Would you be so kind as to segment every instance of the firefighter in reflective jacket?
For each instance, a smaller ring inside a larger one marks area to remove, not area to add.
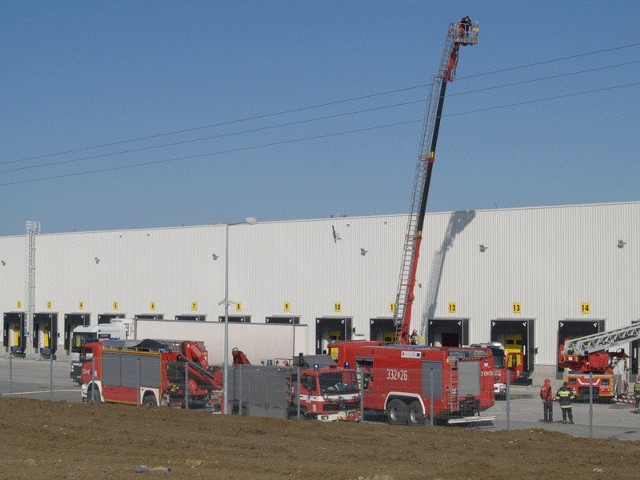
[[[543,422],[553,422],[553,402],[554,398],[553,396],[551,384],[549,379],[545,379],[544,384],[541,388],[540,392],[540,396],[543,402]]]
[[[568,388],[567,382],[564,382],[561,388],[557,392],[555,398],[559,402],[562,414],[563,420],[563,424],[567,422],[567,417],[569,423],[573,424],[572,406],[572,402],[575,398],[574,394],[572,390]]]

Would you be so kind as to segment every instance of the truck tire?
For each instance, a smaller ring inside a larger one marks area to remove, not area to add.
[[[386,409],[386,414],[389,425],[394,425],[407,424],[408,420],[408,405],[403,401],[399,399],[393,399],[388,402]]]
[[[423,413],[423,409],[421,403],[417,400],[411,402],[408,407],[408,411],[407,420],[409,425],[424,425],[426,418],[425,414]]]
[[[154,394],[149,394],[145,395],[142,401],[142,405],[145,406],[157,406],[157,401]]]

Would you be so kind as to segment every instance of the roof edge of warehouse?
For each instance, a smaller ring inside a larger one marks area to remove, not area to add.
[[[589,203],[566,204],[552,205],[526,206],[521,207],[487,208],[463,210],[448,210],[427,212],[426,216],[447,214],[464,211],[487,212],[494,211],[505,211],[526,210],[551,209],[573,207],[588,207],[633,204],[640,204],[640,200],[633,200],[631,201],[620,201]],[[55,232],[40,232],[40,235],[55,235],[86,234],[118,232],[149,231],[211,227],[222,227],[228,224],[222,222],[208,224],[174,225],[147,227],[117,228],[98,230],[65,231]],[[256,221],[259,224],[296,223],[335,220],[356,219],[385,218],[408,215],[408,213],[396,213],[394,214],[360,215],[333,214],[327,217],[322,217],[302,219],[289,219]],[[24,237],[24,234],[15,234],[13,235],[0,235],[0,238]]]

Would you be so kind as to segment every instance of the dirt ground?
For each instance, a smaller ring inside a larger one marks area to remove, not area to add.
[[[60,479],[127,479],[141,475],[189,478],[264,480],[287,479],[403,480],[408,479],[526,479],[542,474],[546,478],[558,478],[563,471],[573,478],[640,478],[640,442],[577,438],[540,429],[513,431],[493,431],[454,427],[393,427],[383,424],[325,424],[319,422],[211,415],[202,412],[116,405],[75,404],[22,399],[0,399],[0,477],[15,479],[51,478]],[[136,474],[136,466],[169,467],[171,472],[150,471]]]

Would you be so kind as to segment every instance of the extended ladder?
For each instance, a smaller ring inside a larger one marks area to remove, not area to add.
[[[450,25],[448,31],[438,73],[432,81],[423,124],[423,130],[412,195],[411,205],[406,232],[394,312],[395,338],[396,343],[408,343],[408,333],[411,317],[411,313],[422,232],[432,169],[435,158],[435,152],[447,83],[454,79],[460,45],[474,45],[478,43],[479,27],[477,23],[460,21]]]
[[[640,338],[640,323],[636,323],[629,326],[605,332],[598,333],[575,339],[567,340],[564,345],[564,349],[562,353],[569,355],[573,353],[585,355],[591,352],[603,350],[636,340]]]

